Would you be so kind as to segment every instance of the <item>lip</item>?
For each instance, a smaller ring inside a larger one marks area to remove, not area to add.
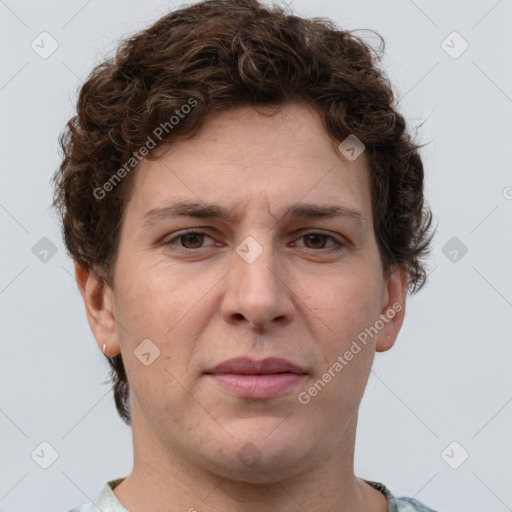
[[[285,359],[281,358],[270,357],[260,360],[253,359],[248,357],[238,357],[223,362],[217,365],[205,373],[212,374],[229,374],[252,375],[267,375],[283,373],[306,374],[307,372],[297,365]]]
[[[228,360],[219,364],[205,374],[223,389],[242,398],[265,399],[278,397],[303,382],[308,373],[297,365],[285,359],[277,358],[268,358],[261,360],[257,360],[245,357]]]

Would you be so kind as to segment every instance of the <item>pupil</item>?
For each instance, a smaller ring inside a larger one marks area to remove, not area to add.
[[[192,245],[197,244],[199,240],[199,246],[200,244],[200,235],[192,233],[185,236],[185,239],[188,239],[189,243],[190,242],[192,238]],[[195,242],[194,240],[195,238]]]
[[[311,241],[312,238],[317,240],[317,242],[320,237],[320,240],[323,236],[324,235],[320,235],[312,234],[314,235],[309,235],[309,240]],[[315,245],[315,243],[313,240],[313,245]],[[321,243],[320,245],[322,245]]]

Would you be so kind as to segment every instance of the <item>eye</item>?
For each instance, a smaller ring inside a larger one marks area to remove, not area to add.
[[[185,249],[199,249],[202,245],[205,237],[210,238],[207,234],[197,231],[191,231],[189,232],[183,233],[165,242],[165,245],[177,245],[178,248]],[[182,242],[181,246],[174,243],[175,241],[180,241]]]
[[[345,245],[339,241],[334,237],[321,232],[311,232],[303,234],[300,238],[307,241],[306,248],[319,250],[326,249],[327,251],[334,250],[338,250]],[[326,239],[330,239],[335,243],[329,247],[325,247]]]
[[[304,234],[298,239],[307,241],[305,247],[309,249],[318,250],[324,250],[328,252],[339,250],[345,246],[344,244],[331,235],[325,234],[326,233],[312,231]],[[193,250],[203,248],[205,237],[214,240],[210,236],[203,232],[197,231],[191,231],[182,233],[163,243],[166,245],[174,246],[179,250]],[[326,242],[330,239],[334,243],[330,246],[326,248]]]

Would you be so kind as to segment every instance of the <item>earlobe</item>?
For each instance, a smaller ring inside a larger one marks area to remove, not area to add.
[[[407,269],[399,266],[393,266],[391,275],[386,284],[384,305],[383,306],[380,317],[384,325],[379,334],[376,344],[376,351],[381,352],[389,350],[394,344],[402,325],[405,314],[405,305],[408,286],[408,279],[409,277]]]
[[[75,274],[78,287],[83,299],[89,324],[98,346],[106,356],[111,357],[120,353],[120,346],[118,338],[112,289],[91,272],[78,263],[75,263]]]

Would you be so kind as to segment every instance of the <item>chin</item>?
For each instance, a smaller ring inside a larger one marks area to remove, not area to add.
[[[255,419],[247,419],[251,424],[249,428],[242,429],[242,425],[238,425],[237,431],[225,446],[219,447],[210,461],[216,467],[214,471],[225,475],[229,474],[230,479],[252,483],[267,484],[298,474],[306,460],[312,460],[303,440],[313,437],[289,428],[285,428],[283,420],[276,422],[276,418],[262,418],[267,421],[259,422]],[[231,429],[226,429],[232,433]]]

